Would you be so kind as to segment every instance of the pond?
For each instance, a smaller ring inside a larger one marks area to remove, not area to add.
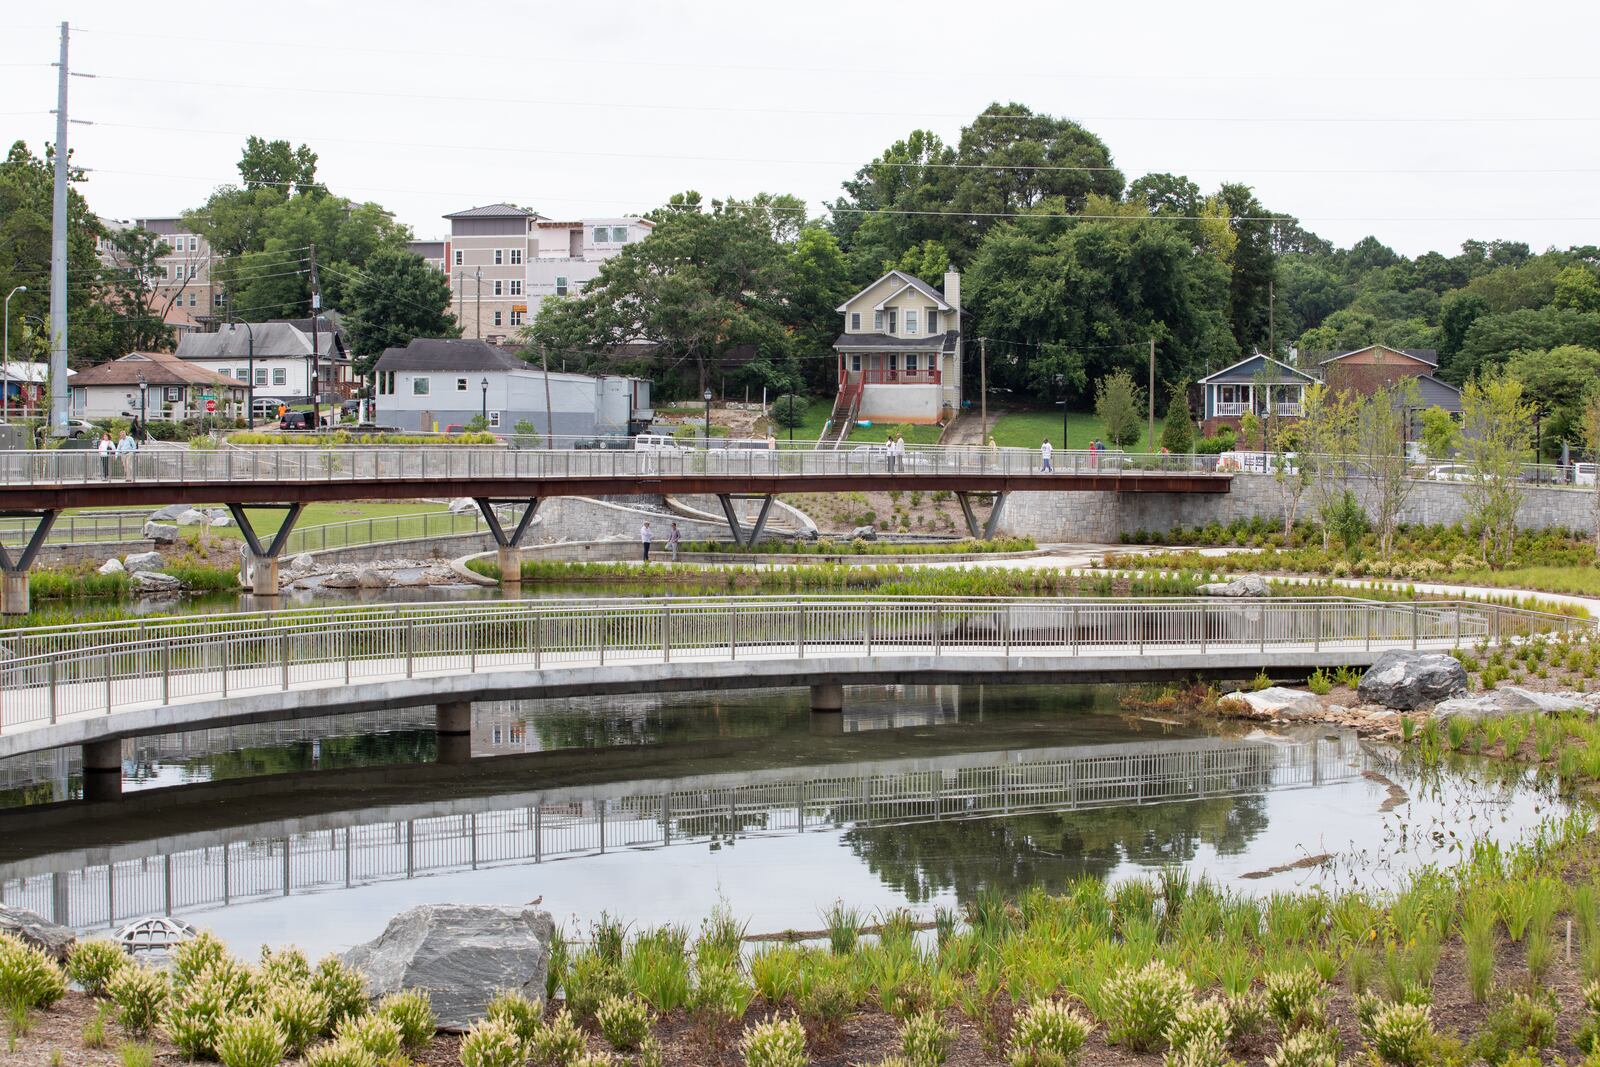
[[[834,900],[870,913],[906,905],[925,918],[991,887],[1012,895],[1036,884],[1055,890],[1082,874],[1116,880],[1174,865],[1251,894],[1305,886],[1385,888],[1421,863],[1451,862],[1478,836],[1508,842],[1565,808],[1545,784],[1522,772],[1482,761],[1427,772],[1388,748],[1320,727],[1287,733],[1219,732],[1122,712],[1123,686],[966,686],[849,687],[842,716],[813,716],[804,689],[489,703],[474,707],[474,759],[462,765],[435,764],[431,707],[141,739],[125,744],[123,811],[85,818],[60,807],[38,819],[14,810],[0,820],[0,898],[86,930],[106,930],[147,914],[172,914],[216,931],[239,953],[290,942],[318,954],[374,937],[394,913],[424,902],[521,904],[538,898],[569,928],[581,930],[605,912],[639,924],[696,923],[722,900],[756,933],[819,929]],[[77,779],[72,761],[54,758],[0,767],[12,803],[73,794]]]

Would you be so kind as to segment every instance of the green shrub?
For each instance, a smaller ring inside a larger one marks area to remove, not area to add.
[[[518,990],[501,990],[491,999],[486,1008],[486,1018],[503,1022],[512,1027],[522,1042],[531,1042],[534,1035],[542,1026],[542,1006],[539,1002],[530,1000]]]
[[[522,1067],[526,1057],[524,1044],[510,1024],[492,1019],[483,1019],[473,1024],[462,1041],[459,1052],[461,1067]]]
[[[162,1016],[168,997],[168,982],[165,974],[131,964],[119,971],[107,984],[106,991],[116,1006],[118,1022],[129,1032],[135,1034],[147,1034]]]
[[[955,1027],[945,1025],[937,1012],[929,1011],[908,1017],[901,1025],[900,1034],[902,1051],[907,1060],[919,1067],[940,1067],[948,1057],[958,1033]]]
[[[1163,1058],[1163,1067],[1240,1067],[1228,1054],[1227,1045],[1212,1032],[1203,1031],[1193,1036],[1185,1045],[1172,1047]]]
[[[224,945],[216,936],[208,931],[202,931],[198,936],[180,943],[173,952],[171,972],[172,983],[175,990],[182,990],[197,980],[202,973],[228,959],[228,954]]]
[[[703,968],[693,995],[691,1009],[694,1016],[709,1033],[714,1033],[722,1027],[743,1017],[754,990],[735,967],[723,965]]]
[[[97,1010],[94,1016],[84,1024],[82,1031],[82,1045],[88,1049],[98,1049],[106,1047],[108,1043],[107,1034],[107,1023],[111,1013],[110,1006],[102,1004]]]
[[[586,1022],[593,1018],[600,1004],[610,997],[628,995],[627,983],[617,966],[598,952],[583,952],[573,958],[568,966],[563,982],[567,1008],[579,1022]]]
[[[579,1056],[569,1061],[566,1067],[619,1067],[619,1062],[612,1054],[605,1052],[590,1052]]]
[[[1287,1036],[1265,1060],[1266,1067],[1337,1067],[1340,1045],[1337,1035],[1331,1031],[1314,1028],[1306,1028]]]
[[[1258,1033],[1264,1028],[1268,1015],[1264,999],[1259,993],[1247,991],[1238,995],[1229,997],[1226,1002],[1230,1039],[1238,1040]]]
[[[337,1040],[321,1044],[309,1050],[302,1060],[301,1067],[385,1067],[372,1053],[359,1043],[351,1040]]]
[[[797,994],[799,988],[800,970],[803,957],[802,951],[794,946],[781,944],[764,948],[751,959],[750,965],[751,977],[757,991],[770,1005],[778,1006]]]
[[[216,1059],[216,1044],[222,1022],[233,1014],[233,1006],[225,981],[211,978],[213,971],[207,970],[180,990],[175,990],[168,999],[163,1023],[174,1045],[189,1059]]]
[[[118,1046],[117,1052],[121,1067],[152,1067],[155,1057],[155,1050],[151,1045],[139,1043],[125,1043]]]
[[[119,944],[104,939],[76,942],[69,954],[66,966],[67,976],[86,992],[94,996],[103,995],[109,981],[119,971],[130,964],[130,960]]]
[[[381,1062],[386,1062],[399,1058],[405,1048],[400,1027],[395,1021],[386,1017],[369,1014],[360,1016],[347,1016],[338,1026],[336,1037],[341,1040],[348,1040],[360,1045],[370,1052]]]
[[[828,1032],[841,1023],[856,1006],[856,999],[848,982],[842,974],[830,973],[802,975],[797,1003],[802,1018],[819,1030]]]
[[[1433,1035],[1430,1005],[1389,1003],[1378,1009],[1372,1017],[1368,1039],[1372,1051],[1377,1060],[1392,1067],[1419,1067],[1427,1059]]]
[[[1557,1006],[1547,996],[1533,996],[1523,993],[1515,993],[1492,1010],[1472,1043],[1474,1054],[1488,1062],[1498,1064],[1514,1052],[1526,1049],[1543,1049],[1553,1044],[1556,1037]]]
[[[1213,1036],[1218,1045],[1225,1046],[1232,1036],[1232,1017],[1227,1003],[1216,999],[1209,999],[1204,1001],[1191,1000],[1180,1007],[1164,1033],[1167,1044],[1174,1051],[1183,1050],[1190,1042]]]
[[[1009,1061],[1012,1067],[1046,1067],[1052,1063],[1069,1064],[1075,1062],[1094,1026],[1068,1005],[1052,1000],[1037,1000],[1017,1018],[1012,1031],[1012,1047]]]
[[[1187,977],[1163,961],[1154,960],[1137,971],[1126,972],[1109,980],[1102,989],[1108,1026],[1108,1040],[1125,1045],[1135,1051],[1149,1051],[1160,1047],[1165,1032],[1173,1021],[1180,1007],[1192,999],[1192,987]]]
[[[414,1051],[423,1047],[432,1039],[437,1028],[437,1018],[431,1007],[431,998],[425,990],[413,989],[385,996],[376,1007],[375,1014],[394,1022],[400,1030],[402,1043],[406,1049]]]
[[[329,955],[320,961],[310,979],[310,989],[326,999],[328,1015],[327,1030],[331,1032],[347,1019],[363,1015],[368,1011],[369,997],[365,977],[357,970],[347,965],[335,955]]]
[[[219,1024],[215,1039],[216,1058],[226,1067],[277,1067],[286,1052],[284,1036],[272,1020],[264,1016],[236,1016],[225,1019]]]
[[[67,992],[67,978],[61,967],[44,951],[9,934],[0,934],[0,1004],[20,1005],[24,1009],[50,1007]]]
[[[1326,1012],[1322,997],[1325,987],[1320,977],[1309,968],[1268,974],[1263,980],[1266,1010],[1287,1034],[1304,1028],[1322,1026],[1326,1020]]]
[[[586,1045],[583,1033],[574,1021],[569,1011],[563,1009],[556,1014],[549,1023],[538,1028],[528,1046],[531,1067],[563,1067],[582,1053]]]
[[[644,1003],[632,997],[609,996],[603,1001],[595,1013],[596,1023],[601,1033],[615,1050],[628,1051],[635,1049],[650,1031],[652,1020],[650,1011]]]
[[[749,1027],[745,1030],[741,1043],[744,1064],[748,1067],[805,1067],[808,1063],[805,1032],[798,1020],[791,1017],[775,1019]]]
[[[1308,678],[1307,685],[1310,692],[1316,695],[1327,695],[1333,687],[1333,678],[1319,667]]]
[[[328,1013],[326,998],[303,985],[281,984],[270,988],[265,998],[264,1013],[277,1027],[283,1038],[284,1045],[289,1055],[299,1057],[327,1028]]]
[[[291,946],[275,950],[263,944],[260,954],[257,970],[263,983],[271,985],[306,983],[311,977],[312,971],[304,954],[297,948]]]

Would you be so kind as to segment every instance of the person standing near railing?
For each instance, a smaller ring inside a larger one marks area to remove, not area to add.
[[[1053,451],[1051,442],[1049,438],[1044,438],[1040,447],[1041,473],[1053,473],[1052,459]]]
[[[138,447],[138,443],[131,433],[125,431],[119,435],[116,447],[116,451],[122,467],[125,480],[134,481],[135,458]]]
[[[111,458],[115,451],[115,446],[108,432],[103,432],[97,447],[102,471],[102,480],[110,481],[110,464]]]
[[[653,535],[650,522],[648,520],[643,523],[640,532],[640,536],[642,547],[642,560],[648,563]]]

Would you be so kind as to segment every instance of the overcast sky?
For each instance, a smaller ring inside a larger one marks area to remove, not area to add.
[[[422,238],[444,234],[443,213],[505,199],[560,218],[639,212],[688,187],[712,196],[791,191],[820,209],[855,168],[919,125],[955,142],[962,124],[995,99],[1078,120],[1103,138],[1128,179],[1152,170],[1185,173],[1207,190],[1228,179],[1252,184],[1262,201],[1343,246],[1371,232],[1403,253],[1454,252],[1465,238],[1525,240],[1536,248],[1600,243],[1600,107],[1593,47],[1600,38],[1600,4],[1539,2],[1228,3],[877,3],[625,2],[598,0],[559,4],[343,0],[313,5],[218,2],[155,8],[98,0],[41,0],[0,14],[0,123],[39,152],[52,135],[58,20],[73,22],[72,68],[98,77],[72,80],[71,115],[96,124],[72,127],[75,160],[94,171],[84,191],[95,211],[115,218],[169,214],[200,204],[214,185],[230,182],[246,134],[304,142],[320,155],[319,175],[339,194],[382,202]]]

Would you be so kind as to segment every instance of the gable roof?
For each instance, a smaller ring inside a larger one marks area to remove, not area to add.
[[[1255,353],[1245,359],[1199,380],[1197,384],[1237,383],[1250,384],[1261,370],[1269,370],[1268,384],[1280,384],[1300,382],[1307,384],[1315,383],[1317,379],[1311,375],[1307,374],[1262,353]]]
[[[188,364],[172,353],[142,352],[136,351],[112,361],[79,371],[71,380],[72,387],[103,386],[137,386],[141,375],[147,385],[156,386],[198,385],[245,389],[247,384],[209,370]]]
[[[1436,368],[1438,364],[1437,349],[1402,349],[1380,344],[1372,344],[1357,349],[1331,355],[1318,359],[1316,365],[1319,366],[1345,359],[1351,356],[1377,349],[1402,355]]]
[[[213,333],[186,332],[180,338],[175,357],[184,360],[215,359],[246,359],[251,353],[251,339],[253,335],[253,354],[256,359],[279,358],[299,358],[311,355],[310,319],[294,321],[275,321],[250,324],[249,330],[236,326],[231,329],[225,327]],[[318,356],[343,359],[345,353],[337,326],[330,328],[318,327]],[[324,317],[320,322],[326,327],[329,321]]]
[[[435,372],[444,371],[491,371],[534,370],[532,366],[499,346],[475,339],[414,338],[404,347],[391,347],[385,350],[374,365],[374,370]]]
[[[502,202],[494,204],[473,207],[445,215],[444,219],[524,217],[537,217],[537,213],[531,210],[518,207]]]
[[[878,278],[848,299],[837,308],[835,312],[842,313],[847,311],[850,305],[884,281],[891,278],[898,279],[903,287],[895,292],[896,297],[908,287],[913,289],[923,296],[935,302],[940,311],[950,311],[954,310],[939,292],[917,277],[898,270],[892,270]]]

